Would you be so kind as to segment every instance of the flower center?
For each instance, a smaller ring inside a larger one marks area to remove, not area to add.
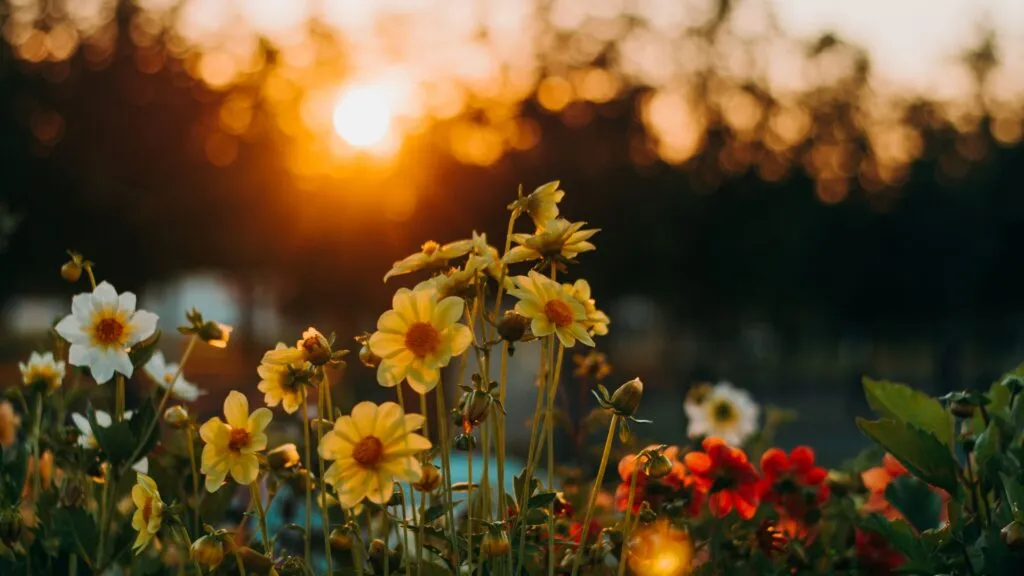
[[[111,345],[120,343],[125,327],[118,319],[108,317],[100,320],[95,324],[94,331],[94,337],[100,344]]]
[[[240,428],[232,428],[228,445],[229,450],[236,452],[238,452],[244,447],[248,445],[250,436],[247,430]]]
[[[421,249],[423,253],[429,256],[432,255],[439,250],[440,246],[437,242],[433,241],[427,241],[422,244]]]
[[[384,447],[380,439],[374,436],[367,436],[358,442],[353,449],[353,459],[359,464],[364,467],[375,467],[377,463],[381,460],[384,452]]]
[[[408,329],[405,336],[405,342],[406,348],[416,356],[421,358],[436,351],[440,343],[440,335],[435,327],[429,323],[421,322],[415,322]]]
[[[711,412],[712,418],[715,422],[724,424],[729,423],[736,419],[736,413],[732,404],[726,401],[717,401],[711,408]]]
[[[572,324],[574,316],[572,310],[566,302],[556,299],[547,302],[544,306],[544,312],[549,321],[555,324],[556,327],[563,328]]]

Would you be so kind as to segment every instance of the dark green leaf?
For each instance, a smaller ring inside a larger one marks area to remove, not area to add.
[[[885,497],[896,509],[900,511],[910,524],[920,531],[936,528],[938,526],[942,508],[941,498],[925,482],[910,476],[901,476],[893,479],[885,491]]]
[[[1007,498],[1009,507],[1014,517],[1019,521],[1024,522],[1024,486],[1019,482],[1003,473],[1000,473],[1000,477],[1006,498]]]
[[[517,504],[519,509],[523,509],[527,494],[531,495],[536,491],[540,489],[540,481],[535,478],[531,478],[530,487],[528,493],[525,488],[526,476],[526,471],[524,468],[520,473],[513,478],[513,485]]]
[[[934,436],[905,423],[891,420],[868,421],[862,418],[857,418],[857,425],[862,431],[894,456],[915,476],[933,485],[945,490],[952,496],[956,496],[958,466],[948,449]]]
[[[885,381],[878,381],[865,377],[863,382],[866,398],[872,409],[882,418],[905,422],[933,435],[942,443],[950,447],[953,443],[954,421],[952,416],[938,400],[902,384]]]
[[[905,554],[911,559],[919,559],[927,556],[927,551],[909,524],[902,520],[890,521],[884,517],[877,514],[872,514],[861,520],[861,528],[876,533],[884,537],[893,548]]]
[[[110,462],[115,466],[125,463],[131,457],[135,447],[135,443],[131,428],[130,421],[113,422],[107,427],[102,427],[97,423],[94,409],[90,404],[87,408],[87,415],[94,436]]]
[[[53,511],[53,526],[56,531],[62,547],[65,551],[78,553],[80,548],[90,554],[97,548],[97,527],[90,514],[81,508],[58,508]]]
[[[531,508],[541,508],[549,506],[557,498],[557,493],[552,491],[546,492],[539,492],[530,497],[529,506]]]
[[[983,475],[987,476],[990,468],[990,464],[994,458],[998,457],[1002,450],[1002,438],[1000,429],[996,421],[992,421],[981,434],[977,437],[974,450],[974,454],[977,468]]]
[[[132,363],[135,368],[141,368],[150,360],[157,348],[162,332],[158,329],[148,338],[134,345],[129,352],[129,357]]]
[[[444,516],[450,507],[446,502],[429,507],[425,512],[423,520],[426,523],[430,523]],[[457,506],[460,501],[453,502],[451,507]]]

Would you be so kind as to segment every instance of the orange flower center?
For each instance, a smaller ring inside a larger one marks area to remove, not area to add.
[[[367,436],[358,442],[353,449],[353,458],[360,466],[372,468],[382,459],[384,452],[384,447],[380,439],[374,436]]]
[[[125,327],[117,318],[104,318],[95,324],[94,333],[94,337],[99,343],[109,345],[120,343]]]
[[[408,329],[405,336],[405,347],[416,356],[421,358],[436,351],[440,343],[440,335],[437,329],[429,323],[423,322],[415,322]]]
[[[428,241],[423,243],[421,247],[422,252],[428,256],[432,255],[439,250],[440,246],[437,242],[433,241]]]
[[[566,302],[556,299],[547,302],[544,306],[544,312],[549,321],[555,324],[556,327],[563,328],[572,324],[574,316],[572,310]]]
[[[240,428],[232,428],[228,445],[229,450],[236,452],[238,452],[244,447],[248,445],[250,437],[249,433],[247,430]]]

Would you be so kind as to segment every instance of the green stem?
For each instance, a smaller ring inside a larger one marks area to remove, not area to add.
[[[576,576],[579,570],[582,558],[586,551],[586,545],[589,529],[589,525],[594,509],[597,497],[600,490],[612,447],[619,416],[615,413],[611,419],[597,475],[593,484],[581,530],[580,545],[573,563],[572,576]]]
[[[306,468],[307,476],[305,484],[305,519],[304,557],[307,564],[310,564],[311,554],[311,542],[312,534],[311,529],[312,507],[312,480],[310,472],[312,463],[311,452],[310,424],[309,420],[308,407],[306,400],[305,390],[303,389],[302,397],[299,409],[301,412],[301,416],[303,428],[304,450],[304,467]],[[320,477],[321,483],[323,477],[322,460],[321,461]],[[325,507],[321,505],[321,511]]]
[[[451,441],[448,430],[448,420],[443,383],[439,382],[435,389],[436,395],[436,410],[439,423],[439,435],[442,446],[441,450],[447,513],[448,527],[453,545],[453,551],[456,569],[461,565],[459,559],[460,553],[457,543],[458,536],[455,524],[453,505],[453,498],[451,474],[451,462],[450,457]],[[465,355],[461,365],[465,365]]]
[[[545,422],[545,432],[547,436],[547,454],[548,458],[547,465],[547,489],[553,491],[554,487],[554,405],[557,393],[564,354],[564,345],[559,343],[557,358],[548,380],[550,383],[548,393],[547,408]],[[549,576],[554,576],[554,503],[549,518],[548,543],[549,561]]]
[[[151,422],[142,438],[149,438],[155,429],[162,415],[176,383],[179,379],[185,366],[188,361],[198,339],[198,334],[192,334],[185,351],[182,356],[177,370],[173,378],[167,387],[155,413],[156,417]],[[140,451],[145,442],[142,442],[129,461],[133,463],[137,461],[142,455]]]
[[[357,576],[363,576],[364,572],[363,568],[364,560],[363,556],[366,549],[365,544],[363,540],[361,528],[356,520],[358,518],[353,509],[349,509],[349,515],[356,527],[354,534],[357,541],[355,546],[353,548],[353,559]]]
[[[473,562],[473,547],[472,542],[473,526],[473,516],[473,451],[471,447],[467,452],[467,470],[468,474],[467,491],[467,515],[466,536],[468,552],[468,565],[472,570]]]
[[[42,414],[43,394],[41,389],[36,396],[34,419],[33,425],[34,429],[33,434],[33,453],[34,463],[33,484],[34,488],[33,493],[33,498],[36,502],[40,498],[42,486],[41,477],[40,443]]]
[[[78,560],[77,554],[72,553],[69,554],[68,567],[68,576],[77,576]]]
[[[186,443],[191,467],[192,477],[193,496],[194,500],[193,506],[194,514],[194,534],[198,535],[201,529],[200,518],[200,501],[199,480],[198,465],[194,443],[194,436],[191,422],[185,430],[187,437]]]
[[[628,551],[629,541],[631,530],[631,519],[635,495],[636,485],[641,463],[638,457],[634,462],[634,469],[631,476],[630,486],[624,522],[622,546],[619,559],[618,576],[624,576]]]
[[[236,558],[236,562],[238,570],[239,576],[246,576],[246,574],[243,560],[237,548],[236,548],[234,553]]]
[[[391,576],[390,565],[390,546],[389,542],[390,522],[390,515],[386,503],[383,512],[383,520],[381,532],[381,536],[384,543],[384,548],[383,571],[384,576]]]
[[[500,320],[498,316],[504,291],[504,282],[507,275],[507,265],[501,260],[501,273],[498,282],[497,294],[493,311],[494,321],[496,322]],[[510,217],[506,233],[504,249],[502,253],[502,258],[509,252],[511,245],[511,238],[516,220],[518,217],[518,210],[514,210]]]
[[[265,554],[268,558],[272,558],[272,552],[270,548],[270,541],[268,535],[266,516],[261,500],[260,490],[257,476],[257,480],[250,484],[251,494],[252,501],[257,513],[262,542]]]
[[[178,531],[187,551],[191,552],[192,543],[189,537],[186,527],[183,524],[178,526]],[[192,558],[197,575],[202,575],[202,570],[197,558],[194,557]]]
[[[427,495],[425,491],[420,493],[420,499],[419,516],[417,521],[418,535],[416,552],[417,570],[417,576],[422,576],[422,552],[424,541],[425,516]],[[423,432],[424,437],[429,439],[428,416],[427,418],[428,406],[426,395],[419,394],[421,415],[424,417]],[[415,497],[415,491],[412,496]],[[414,506],[415,511],[415,502],[413,502]]]
[[[123,374],[117,373],[115,377],[115,395],[114,418],[114,422],[120,422],[124,420],[125,404],[125,379]],[[158,420],[160,412],[158,410],[156,419]]]
[[[408,519],[406,515],[405,501],[406,493],[413,494],[411,483],[407,483],[405,488],[399,484],[399,488],[402,492],[402,503],[401,505],[402,517],[403,555],[405,549],[408,545],[409,539]],[[403,416],[403,432],[405,448],[408,449],[408,436],[409,430],[404,427],[404,416],[406,412],[403,392],[400,385],[395,387],[400,406]],[[405,568],[406,576],[411,576],[411,569],[408,562],[404,562]]]
[[[319,476],[321,495],[321,516],[327,572],[329,574],[333,574],[333,559],[330,544],[330,525],[329,516],[326,504],[327,486],[324,481],[325,473],[325,459],[318,449]],[[318,416],[317,441],[319,446],[323,436],[324,404],[326,404],[327,412],[327,419],[333,419],[330,398],[330,387],[326,368],[322,368],[322,379],[318,391]],[[310,539],[307,533],[307,547]],[[309,450],[307,445],[307,459]],[[307,423],[307,432],[309,427]]]
[[[96,554],[96,563],[101,566],[104,565],[104,560],[106,545],[106,540],[109,529],[109,523],[113,497],[111,493],[114,481],[111,474],[112,468],[109,462],[103,464],[104,468],[104,483],[101,495],[100,512],[99,533],[98,546]]]
[[[550,338],[544,340],[540,356],[540,368],[538,372],[541,381],[538,387],[534,413],[531,423],[531,431],[526,469],[524,479],[525,494],[519,512],[518,525],[520,529],[520,534],[518,556],[513,572],[516,575],[522,568],[525,557],[525,546],[527,526],[522,517],[528,507],[532,489],[532,482],[535,465],[536,444],[539,439],[540,421],[544,405],[546,372],[546,360],[548,345],[552,343]]]
[[[97,286],[94,274],[92,270],[92,265],[86,264],[84,268],[88,276],[91,286],[91,287],[94,292]]]

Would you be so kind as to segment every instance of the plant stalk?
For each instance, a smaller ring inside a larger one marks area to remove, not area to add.
[[[579,570],[581,564],[581,560],[586,550],[586,545],[589,529],[589,524],[592,517],[598,494],[600,490],[612,447],[619,416],[613,413],[610,424],[597,474],[591,492],[581,531],[580,546],[578,550],[573,563],[572,576],[576,576]]]

